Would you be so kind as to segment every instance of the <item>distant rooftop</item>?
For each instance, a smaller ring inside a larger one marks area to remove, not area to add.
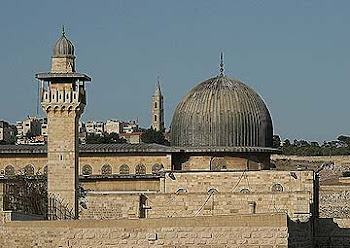
[[[130,152],[141,153],[145,152],[150,153],[164,153],[175,152],[176,150],[170,147],[157,144],[147,144],[144,143],[140,144],[88,144],[80,145],[79,148],[80,153],[125,153]],[[23,154],[21,153],[30,154],[47,154],[47,145],[0,145],[0,154]]]

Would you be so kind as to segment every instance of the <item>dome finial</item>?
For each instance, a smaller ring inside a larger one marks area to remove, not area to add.
[[[220,76],[224,76],[223,72],[224,70],[223,66],[224,68],[223,54],[223,52],[221,52],[221,56],[220,67]]]
[[[65,36],[65,28],[63,23],[62,28],[62,36]]]

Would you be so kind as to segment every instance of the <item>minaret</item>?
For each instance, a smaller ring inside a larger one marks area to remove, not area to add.
[[[91,78],[87,75],[75,72],[75,66],[74,45],[67,39],[63,28],[62,35],[57,41],[53,49],[52,63],[51,72],[36,74],[36,78],[41,81],[41,102],[43,110],[47,115],[48,125],[48,146],[47,150],[48,158],[48,193],[57,197],[66,204],[68,208],[73,209],[76,218],[78,215],[78,159],[79,155],[78,146],[78,127],[79,119],[84,110],[86,103],[86,99],[85,82],[91,81]]]
[[[152,97],[152,129],[156,130],[157,131],[164,130],[164,116],[163,101],[163,97],[161,93],[160,86],[159,77],[158,77],[156,86],[155,93]]]

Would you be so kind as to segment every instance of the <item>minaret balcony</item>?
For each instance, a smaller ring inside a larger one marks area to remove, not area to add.
[[[78,86],[76,90],[70,89],[72,90],[64,90],[48,89],[42,88],[41,91],[41,102],[46,104],[51,103],[59,104],[74,103],[81,103],[86,104],[86,93],[85,89],[81,86]]]

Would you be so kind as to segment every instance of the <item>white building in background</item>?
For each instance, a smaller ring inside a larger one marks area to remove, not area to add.
[[[128,125],[128,123],[123,121],[115,120],[107,120],[106,124],[105,125],[105,130],[108,134],[115,133],[119,134],[124,132],[123,131],[124,127]]]
[[[48,125],[47,118],[41,118],[41,136],[45,138],[45,140],[47,140],[48,134]]]
[[[86,133],[89,134],[103,135],[105,128],[105,123],[101,121],[89,121],[85,123],[85,125]]]
[[[126,123],[128,124],[123,127],[123,132],[121,133],[134,133],[139,131],[139,127],[137,123],[134,121],[128,123]]]

